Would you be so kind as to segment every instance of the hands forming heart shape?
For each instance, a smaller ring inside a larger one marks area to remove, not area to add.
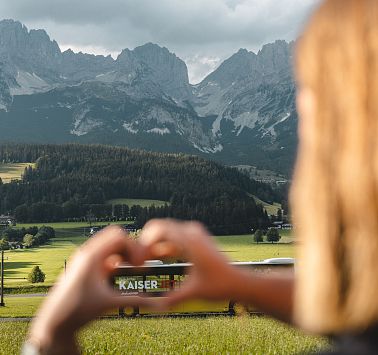
[[[79,249],[72,258],[68,266],[66,274],[62,274],[39,311],[32,325],[30,333],[31,338],[38,338],[38,343],[44,343],[48,347],[51,342],[64,344],[66,350],[70,343],[73,353],[76,348],[72,334],[82,326],[109,309],[133,305],[156,307],[156,302],[152,302],[151,298],[139,296],[121,296],[113,289],[108,280],[119,263],[126,261],[132,265],[139,266],[149,259],[164,259],[173,257],[186,260],[193,263],[190,273],[185,282],[179,290],[168,293],[167,297],[162,298],[158,306],[162,309],[190,298],[199,298],[211,300],[222,300],[230,298],[234,293],[232,282],[236,279],[235,274],[241,273],[229,265],[228,261],[218,250],[212,238],[207,231],[199,222],[182,222],[171,220],[152,220],[145,225],[138,241],[131,240],[122,228],[114,226],[108,227],[99,232]]]

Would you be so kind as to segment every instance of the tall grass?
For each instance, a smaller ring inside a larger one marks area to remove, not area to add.
[[[81,332],[79,338],[84,354],[265,354],[294,354],[315,352],[328,345],[325,339],[305,335],[294,329],[268,318],[244,317],[236,318],[213,317],[209,318],[184,318],[113,320],[103,320],[95,322]],[[18,354],[27,330],[27,323],[13,323],[0,323],[0,354]]]

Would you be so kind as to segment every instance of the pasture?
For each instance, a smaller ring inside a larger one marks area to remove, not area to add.
[[[228,258],[234,261],[261,261],[265,259],[272,258],[291,257],[295,257],[295,249],[293,243],[293,238],[289,233],[289,231],[281,231],[282,235],[281,242],[273,244],[264,242],[266,243],[254,244],[252,235],[226,236],[216,237],[216,241],[220,249],[226,254]]]
[[[13,180],[20,180],[24,171],[25,168],[29,166],[33,166],[34,168],[35,163],[0,163],[0,179],[1,177],[3,183],[8,183],[12,181]]]
[[[291,354],[315,352],[327,346],[327,342],[321,338],[307,336],[283,324],[264,317],[239,317],[235,318],[223,317],[211,317],[202,319],[197,318],[137,319],[107,320],[98,320],[80,332],[79,339],[84,354],[189,354],[197,353],[208,354]],[[0,323],[0,354],[12,355],[18,354],[27,331],[28,323],[24,322]]]
[[[255,196],[253,196],[254,199],[257,204],[261,204],[268,214],[269,215],[277,215],[278,210],[282,208],[281,204],[276,202],[272,204],[262,201],[262,200]]]
[[[39,265],[46,275],[46,279],[44,285],[52,285],[64,267],[64,260],[68,260],[70,256],[75,250],[80,245],[87,239],[84,228],[82,223],[59,223],[45,224],[55,228],[56,232],[56,237],[49,244],[37,248],[5,251],[5,287],[31,286],[31,285],[26,279],[27,275],[35,265]],[[265,243],[257,244],[253,243],[253,236],[249,235],[216,237],[216,241],[220,249],[233,261],[259,261],[267,258],[278,257],[294,257],[294,246],[286,243],[292,241],[292,236],[285,230],[282,239],[285,243],[271,244]],[[30,225],[17,225],[20,227]]]
[[[42,301],[43,301],[44,297],[24,297],[20,295],[20,297],[16,296],[17,297],[5,297],[4,302],[6,307],[0,307],[0,318],[15,318],[30,317],[34,316],[34,315]]]
[[[84,354],[121,354],[125,353],[142,354],[173,354],[180,353],[187,354],[196,353],[285,354],[315,352],[327,345],[326,339],[308,336],[292,328],[265,317],[244,316],[232,317],[217,316],[204,318],[148,318],[144,317],[132,319],[104,319],[96,321],[80,332],[79,339]],[[39,248],[6,252],[6,277],[25,277],[32,267],[38,264],[47,275],[46,284],[52,284],[63,268],[64,262],[85,239],[82,234],[82,227],[56,228],[57,237],[50,244]],[[233,260],[259,260],[271,257],[294,256],[294,245],[282,243],[274,245],[264,243],[257,245],[252,242],[252,236],[237,236],[217,237],[216,241],[220,249]],[[27,331],[28,323],[23,321],[0,322],[0,354],[18,354]],[[6,307],[0,307],[0,317],[29,317],[34,315],[43,298],[21,296],[15,297],[5,297]],[[27,285],[26,280],[14,279],[6,279],[7,286]],[[286,231],[285,240],[290,242],[292,238]]]
[[[134,205],[138,205],[142,207],[149,207],[153,205],[156,207],[160,207],[163,206],[169,202],[165,201],[158,200],[144,199],[135,199],[123,198],[120,198],[116,199],[108,200],[107,203],[113,205],[127,205],[130,207]]]
[[[85,234],[88,230],[89,222],[85,221],[83,222],[65,222],[43,223],[18,223],[16,228],[22,228],[22,227],[26,228],[36,226],[39,228],[43,226],[50,226],[55,229],[64,230],[59,232],[66,234],[70,234],[74,230],[81,229],[81,233]],[[116,222],[92,222],[92,226],[102,226],[111,224],[132,224],[134,221],[118,221]],[[77,231],[74,231],[75,235],[77,234]]]

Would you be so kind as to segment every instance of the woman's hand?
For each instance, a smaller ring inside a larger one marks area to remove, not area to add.
[[[163,309],[188,299],[199,298],[209,300],[232,300],[241,302],[245,304],[252,304],[264,312],[287,322],[291,322],[292,311],[294,279],[293,274],[287,275],[264,275],[245,270],[241,270],[229,264],[228,260],[219,252],[212,238],[203,226],[197,222],[180,222],[172,220],[153,220],[148,222],[142,231],[139,241],[146,249],[147,257],[161,259],[169,257],[182,258],[193,263],[189,275],[178,290],[170,292],[167,297],[160,300],[160,305]]]
[[[49,354],[68,354],[77,352],[74,333],[82,326],[109,309],[139,304],[148,303],[147,299],[138,296],[130,297],[121,296],[115,292],[109,280],[118,262],[126,261],[134,265],[141,265],[144,260],[144,253],[142,247],[132,240],[128,238],[125,231],[119,227],[112,226],[104,229],[87,242],[76,252],[68,266],[66,274],[61,275],[59,280],[50,292],[48,297],[42,306],[32,324],[30,332],[30,341],[36,344]]]
[[[210,300],[223,300],[232,298],[235,294],[238,277],[243,273],[230,265],[228,260],[219,252],[212,238],[204,227],[199,222],[181,222],[168,219],[162,220],[152,220],[147,223],[143,229],[138,242],[146,249],[147,254],[146,258],[155,259],[175,258],[180,259],[184,259],[193,263],[193,265],[188,276],[178,291],[172,292],[160,305],[166,307],[177,303],[187,299],[198,298]]]

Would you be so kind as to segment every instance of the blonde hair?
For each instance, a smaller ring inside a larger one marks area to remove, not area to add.
[[[361,330],[378,321],[378,0],[329,0],[323,2],[313,16],[297,45],[296,69],[299,86],[306,88],[313,93],[315,106],[313,129],[305,134],[311,138],[311,145],[301,141],[291,195],[293,218],[298,233],[298,278],[295,301],[295,318],[297,323],[308,330],[320,333],[332,333]]]

